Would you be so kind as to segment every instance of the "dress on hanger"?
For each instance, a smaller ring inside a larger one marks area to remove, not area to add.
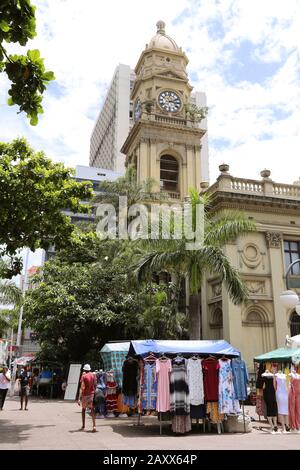
[[[166,412],[170,410],[170,383],[171,363],[171,359],[157,359],[156,362],[157,387],[157,393],[156,410],[159,412]]]
[[[284,415],[288,415],[288,391],[286,383],[286,378],[285,374],[278,373],[277,375],[276,373],[276,386],[277,384],[276,393],[276,397],[278,409],[278,414]]]
[[[190,431],[191,429],[190,409],[189,390],[187,379],[186,359],[182,358],[176,358],[172,360],[172,368],[170,376],[170,409],[172,416],[172,432],[182,434]]]
[[[249,379],[246,365],[243,360],[238,358],[234,358],[231,362],[232,371],[233,377],[233,381],[235,394],[235,398],[243,401],[247,399],[247,386]]]
[[[204,404],[204,395],[203,382],[202,363],[201,359],[197,358],[196,359],[190,358],[187,362],[187,379],[189,388],[190,404],[193,405],[199,405]]]
[[[292,374],[290,380],[290,386],[288,403],[289,409],[289,421],[291,429],[296,429],[300,430],[300,374]]]
[[[122,369],[123,375],[122,394],[123,392],[123,403],[128,406],[133,408],[135,406],[137,398],[138,383],[139,373],[139,364],[137,360],[131,357],[130,357],[124,361]]]
[[[156,366],[155,362],[151,363],[145,362],[143,370],[143,378],[141,386],[141,404],[142,410],[156,410],[157,390],[157,385]]]
[[[218,402],[218,394],[219,372],[219,362],[215,359],[208,358],[203,360],[202,361],[203,380],[204,386],[204,394],[205,402]]]
[[[263,385],[264,383],[263,394],[264,400],[266,405],[267,417],[277,417],[278,411],[276,396],[275,390],[273,382],[274,378],[272,374],[270,377],[266,376],[263,377]]]
[[[240,411],[239,400],[235,399],[235,395],[233,381],[233,376],[232,372],[231,363],[229,359],[225,360],[221,359],[219,361],[219,392],[218,409],[219,413],[230,414],[238,414]]]

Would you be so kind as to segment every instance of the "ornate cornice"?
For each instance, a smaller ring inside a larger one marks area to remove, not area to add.
[[[218,191],[213,193],[211,199],[211,207],[213,212],[226,208],[240,210],[248,212],[251,211],[261,213],[273,213],[277,214],[281,212],[286,214],[299,215],[300,207],[300,201],[295,199],[287,199],[279,197],[274,197],[262,195],[250,195],[225,191]]]

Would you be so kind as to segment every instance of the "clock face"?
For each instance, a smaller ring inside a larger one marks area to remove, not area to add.
[[[141,117],[142,107],[141,102],[138,98],[136,102],[135,101],[134,110],[134,119],[137,120]]]
[[[158,97],[158,101],[159,105],[164,111],[169,112],[178,112],[181,107],[181,100],[180,98],[175,92],[166,90],[160,93]]]

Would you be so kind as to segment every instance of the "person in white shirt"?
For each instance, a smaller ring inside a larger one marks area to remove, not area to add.
[[[2,412],[7,392],[10,386],[11,377],[10,372],[6,366],[4,366],[2,371],[0,374],[0,409]]]

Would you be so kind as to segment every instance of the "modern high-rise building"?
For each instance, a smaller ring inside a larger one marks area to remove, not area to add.
[[[116,69],[101,110],[91,136],[90,145],[90,166],[104,168],[110,170],[124,173],[125,169],[125,157],[120,150],[128,135],[129,131],[133,124],[132,111],[132,103],[130,100],[130,94],[134,84],[135,74],[128,65],[120,64]]]

